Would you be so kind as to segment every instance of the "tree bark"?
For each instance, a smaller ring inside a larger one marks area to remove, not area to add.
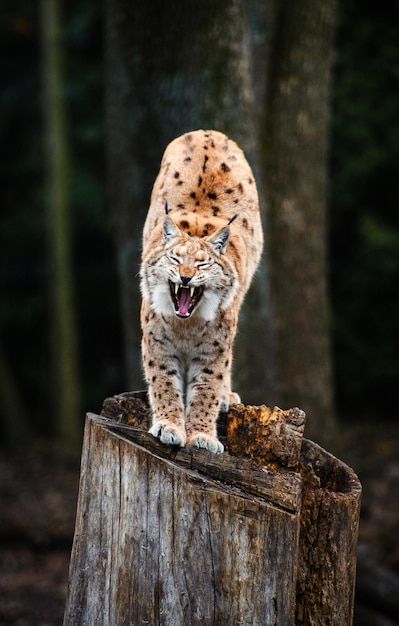
[[[305,440],[301,453],[299,444],[304,426],[304,413],[296,409],[288,411],[238,405],[226,416],[228,453],[213,455],[201,450],[179,449],[163,445],[146,432],[150,413],[144,392],[119,395],[104,402],[103,417],[89,414],[86,421],[77,517],[64,622],[65,626],[145,623],[175,626],[233,624],[281,625],[306,624],[350,626],[352,622],[360,485],[352,470],[311,442]],[[266,452],[262,458],[262,438]]]
[[[334,425],[329,330],[329,312],[327,291],[326,244],[327,159],[332,45],[336,11],[335,0],[323,0],[319,2],[289,0],[281,5],[274,35],[273,62],[273,78],[270,82],[266,110],[263,149],[265,186],[269,203],[268,233],[271,268],[271,295],[276,336],[277,400],[284,406],[301,405],[308,415],[307,435],[325,444],[329,442],[334,432]]]
[[[258,475],[260,491],[249,497],[238,481],[228,487],[230,468],[219,467],[217,481],[194,468],[189,454],[180,452],[168,462],[104,428],[95,416],[89,416],[85,438],[84,474],[80,489],[79,509],[71,567],[70,588],[64,623],[68,625],[161,624],[169,626],[253,623],[286,625],[292,623],[295,606],[295,569],[299,513],[274,505],[262,498],[262,485],[269,480]],[[300,481],[295,480],[278,491],[288,495],[290,509],[299,507]],[[250,474],[236,464],[233,475],[247,484]],[[206,465],[206,454],[200,451],[192,456]]]
[[[297,582],[296,616],[295,626],[323,625],[330,626],[352,624],[354,604],[356,569],[356,551],[360,513],[361,485],[353,470],[313,442],[304,438],[300,461],[300,470],[302,481],[302,501]]]

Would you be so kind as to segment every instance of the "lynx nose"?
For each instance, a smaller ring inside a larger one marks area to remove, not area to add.
[[[187,286],[190,281],[192,277],[192,276],[186,274],[182,274],[181,273],[180,278],[182,282],[183,286]]]

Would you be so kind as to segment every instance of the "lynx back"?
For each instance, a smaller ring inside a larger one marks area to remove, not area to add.
[[[171,142],[164,153],[159,174],[155,182],[143,234],[143,249],[141,271],[142,306],[141,311],[143,365],[153,414],[153,423],[150,432],[166,444],[198,446],[217,453],[223,451],[223,446],[217,438],[216,421],[221,408],[227,409],[230,403],[239,401],[239,396],[231,391],[232,348],[237,326],[239,310],[261,256],[263,240],[256,185],[251,169],[242,152],[235,143],[219,132],[198,130],[184,135]]]

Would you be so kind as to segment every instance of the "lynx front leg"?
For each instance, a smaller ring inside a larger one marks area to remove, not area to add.
[[[226,396],[226,391],[228,384],[225,378],[229,379],[229,371],[222,372],[216,363],[212,365],[206,365],[202,364],[198,367],[190,367],[187,394],[186,419],[186,428],[189,445],[206,449],[214,453],[222,453],[224,449],[223,444],[217,439],[216,423],[219,412]]]
[[[153,422],[149,432],[164,444],[184,446],[186,442],[183,396],[183,383],[177,358],[172,357],[164,350],[160,349],[159,340],[153,338],[149,340],[143,340],[142,350],[143,354],[143,362],[148,389],[150,403],[153,413]]]
[[[175,379],[170,370],[165,370],[165,373],[153,374],[151,380],[156,376],[156,381],[152,382],[148,381],[149,396],[150,402],[153,412],[153,422],[149,432],[154,436],[159,438],[162,443],[172,445],[185,446],[186,440],[184,410],[179,381]]]

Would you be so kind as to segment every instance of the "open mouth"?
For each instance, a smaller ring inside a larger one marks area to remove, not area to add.
[[[191,315],[202,296],[204,289],[203,287],[190,287],[177,284],[169,281],[169,285],[175,312],[178,317],[187,318]]]

